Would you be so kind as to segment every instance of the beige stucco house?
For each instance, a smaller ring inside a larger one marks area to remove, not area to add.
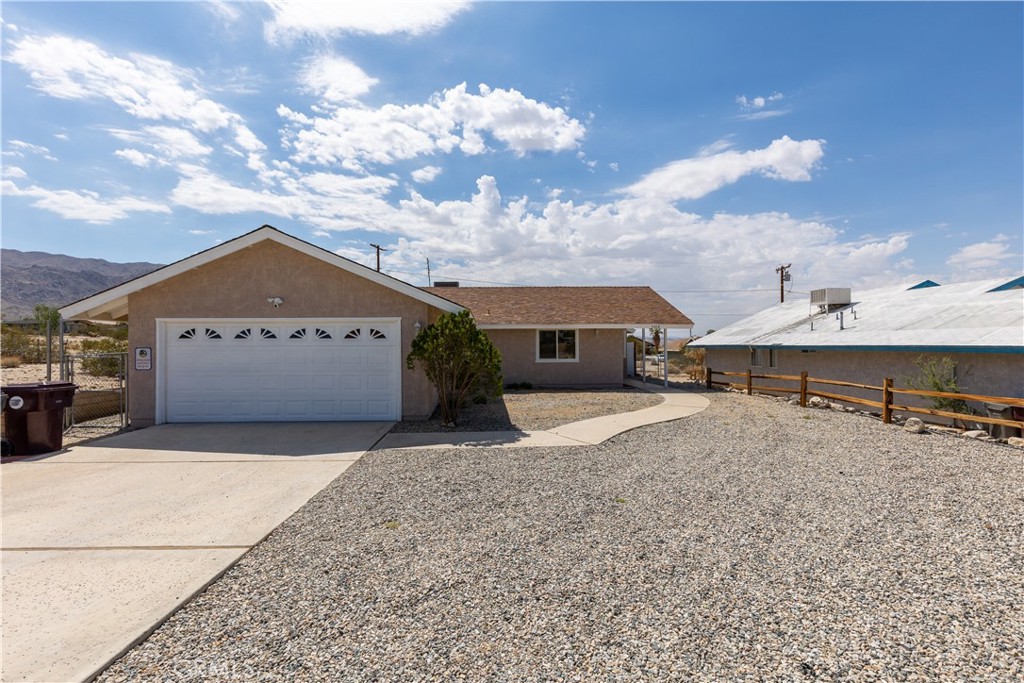
[[[60,309],[65,320],[116,320],[129,322],[129,417],[134,428],[169,422],[320,421],[424,419],[436,408],[436,393],[421,371],[407,369],[404,360],[418,331],[442,314],[469,308],[504,354],[506,382],[585,385],[622,384],[625,328],[633,325],[690,326],[689,319],[648,288],[522,288],[519,297],[502,287],[506,297],[481,306],[465,298],[486,288],[420,288],[361,265],[265,225],[259,229]],[[650,318],[625,321],[619,299],[633,299]],[[516,315],[517,306],[531,302],[546,315]],[[562,293],[555,305],[549,306],[549,294]],[[618,300],[609,299],[607,290],[621,290]]]
[[[930,281],[856,292],[842,287],[812,291],[812,299],[786,301],[692,342],[693,347],[706,349],[706,365],[714,370],[760,374],[798,375],[804,370],[811,376],[881,387],[884,378],[892,378],[897,387],[907,387],[907,379],[919,376],[918,358],[947,358],[954,363],[960,392],[999,397],[1024,397],[1024,276],[945,285]],[[844,388],[846,394],[879,401],[878,391]],[[926,406],[927,400],[902,395],[899,400]],[[974,404],[974,408],[984,413],[985,406]]]

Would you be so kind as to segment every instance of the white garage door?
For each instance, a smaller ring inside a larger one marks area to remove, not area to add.
[[[164,322],[164,409],[166,422],[236,422],[397,420],[400,415],[400,366],[399,325],[395,320],[273,320],[191,321]]]

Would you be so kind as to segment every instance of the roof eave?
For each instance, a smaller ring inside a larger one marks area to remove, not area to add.
[[[269,239],[352,273],[447,312],[459,312],[464,308],[448,300],[425,291],[420,288],[384,274],[282,232],[271,226],[265,225],[253,231],[163,267],[157,270],[58,309],[65,320],[85,319],[103,319],[124,306],[127,315],[127,297],[131,294]]]

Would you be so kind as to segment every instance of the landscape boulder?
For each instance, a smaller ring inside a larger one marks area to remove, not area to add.
[[[1008,445],[1019,447],[1024,447],[1024,438],[1016,437],[1010,437],[1007,441]]]
[[[904,430],[912,433],[923,433],[927,431],[922,420],[915,417],[911,417],[906,422],[903,427]]]
[[[969,430],[971,431],[966,431],[961,435],[967,438],[978,439],[988,436],[987,432],[984,430]]]

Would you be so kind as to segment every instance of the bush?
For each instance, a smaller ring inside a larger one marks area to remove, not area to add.
[[[434,323],[421,330],[413,340],[411,350],[406,359],[407,367],[412,370],[419,364],[438,392],[442,420],[445,425],[455,425],[459,411],[473,394],[497,397],[501,395],[501,355],[484,332],[478,329],[468,310],[453,314],[445,313]]]
[[[45,340],[25,332],[20,328],[10,325],[3,325],[0,334],[0,348],[4,356],[16,356],[24,363],[43,363],[46,359],[46,347]]]
[[[955,360],[947,356],[927,356],[921,355],[914,360],[914,364],[918,369],[918,374],[904,379],[905,383],[913,389],[953,393],[960,393],[957,375],[957,368]],[[931,397],[933,409],[951,412],[970,414],[969,406],[965,400],[951,397]]]
[[[18,356],[0,356],[0,368],[11,369],[16,368],[20,366],[22,361]]]
[[[99,377],[118,377],[122,370],[122,362],[119,356],[111,355],[94,357],[86,357],[82,362],[82,368],[85,373]],[[81,342],[81,353],[87,356],[95,354],[117,354],[127,352],[127,342],[109,338],[101,338],[97,339],[86,339]]]

